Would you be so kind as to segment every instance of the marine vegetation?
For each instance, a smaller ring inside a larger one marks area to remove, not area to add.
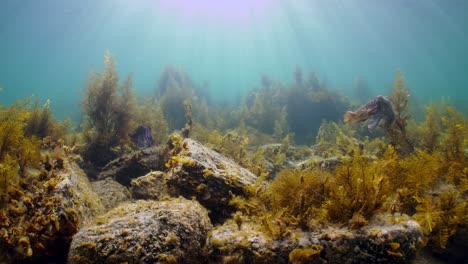
[[[47,116],[38,120],[50,120],[47,122],[39,123],[43,129],[33,130],[31,125],[38,117],[37,107],[30,110],[29,101],[25,100],[14,104],[8,108],[0,108],[0,263],[29,259],[36,259],[51,254],[57,256],[57,252],[64,251],[72,236],[77,230],[78,220],[71,204],[67,204],[53,193],[60,180],[59,173],[63,167],[63,160],[65,152],[62,140],[52,143],[56,146],[54,150],[40,149],[41,142],[33,131],[39,131],[44,132],[42,146],[51,146],[53,133],[52,127],[57,128],[49,111],[38,115]]]
[[[289,255],[289,261],[291,264],[298,263],[298,264],[303,263],[312,263],[312,261],[320,255],[320,253],[323,249],[323,247],[315,244],[308,248],[297,248],[291,251]]]
[[[395,119],[392,126],[388,127],[386,132],[390,142],[395,148],[398,152],[403,153],[408,153],[414,150],[413,144],[410,140],[407,133],[407,129],[408,121],[413,117],[407,112],[409,111],[408,106],[409,106],[408,102],[410,95],[402,76],[401,72],[397,71],[395,79],[393,86],[393,90],[390,96],[395,114]]]
[[[27,136],[31,136],[33,135],[40,139],[47,137],[51,137],[55,141],[62,139],[66,139],[68,131],[71,125],[71,121],[72,120],[68,119],[62,122],[55,120],[50,109],[50,100],[46,100],[42,108],[39,105],[40,100],[37,98],[33,108],[32,108],[25,127],[24,131]],[[25,103],[29,101],[31,99],[27,99]]]
[[[169,66],[164,69],[157,85],[156,96],[164,116],[168,123],[168,127],[170,131],[181,129],[185,126],[186,120],[186,112],[184,106],[184,102],[193,95],[193,83],[186,72],[179,68]]]
[[[297,144],[309,144],[313,143],[317,132],[323,119],[330,120],[339,120],[349,103],[345,98],[330,90],[324,82],[319,82],[315,74],[311,73],[309,77],[306,81],[302,81],[302,72],[297,68],[295,76],[295,83],[288,88],[286,101],[287,121],[289,128],[295,135],[294,139]]]
[[[436,112],[434,104],[432,104],[427,107],[426,112],[426,116],[419,139],[419,146],[424,149],[430,153],[431,153],[440,147],[438,146],[441,134],[441,124],[437,119]]]
[[[419,222],[427,239],[427,246],[440,254],[444,254],[454,236],[460,236],[468,226],[468,186],[468,164],[466,158],[468,127],[466,118],[449,105],[442,116],[437,116],[432,106],[427,110],[425,121],[416,126],[420,134],[424,135],[413,150],[407,143],[408,137],[402,135],[388,139],[361,140],[347,125],[330,122],[324,122],[317,138],[317,143],[314,147],[316,154],[331,157],[338,157],[339,161],[335,168],[324,168],[320,166],[300,166],[294,169],[284,169],[271,181],[259,180],[255,185],[247,187],[250,198],[235,196],[231,202],[238,207],[241,218],[261,224],[266,232],[278,239],[297,229],[312,231],[325,226],[335,225],[352,229],[358,229],[371,223],[376,216],[388,214],[397,223],[402,215],[407,215]],[[398,119],[405,129],[409,115],[404,113],[407,106],[399,108]]]
[[[284,88],[263,76],[262,86],[259,90],[251,91],[246,99],[244,99],[243,114],[246,124],[264,133],[271,134],[275,132],[280,136],[284,133],[287,133],[286,113]]]
[[[119,85],[119,77],[116,68],[114,59],[110,53],[106,53],[104,60],[105,67],[102,73],[93,72],[89,75],[84,97],[82,101],[82,108],[85,116],[84,123],[84,129],[82,133],[85,144],[81,154],[85,160],[97,166],[103,166],[118,155],[112,148],[121,147],[129,140],[127,135],[131,130],[133,125],[132,121],[136,112],[136,98],[133,91],[132,84],[132,77],[130,76],[125,80],[122,86]]]

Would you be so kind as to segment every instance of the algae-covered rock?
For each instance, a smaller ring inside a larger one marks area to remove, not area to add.
[[[156,146],[148,148],[134,151],[124,155],[108,163],[101,171],[97,177],[100,180],[107,178],[113,178],[121,184],[125,186],[129,186],[132,179],[144,175],[153,170],[161,170],[164,168],[165,160],[163,157],[163,148]]]
[[[16,189],[4,210],[0,210],[0,263],[15,263],[19,261],[42,263],[47,260],[53,262],[63,262],[73,235],[84,225],[93,222],[95,217],[104,211],[103,207],[83,171],[73,162],[65,161],[61,170],[53,169],[49,171],[44,170],[37,176],[30,181],[22,183],[21,189]]]
[[[328,228],[314,232],[291,231],[281,237],[273,237],[260,225],[248,222],[238,225],[232,221],[217,227],[210,233],[209,242],[212,247],[211,262],[218,263],[225,261],[233,261],[237,263],[407,263],[414,258],[417,251],[420,247],[423,236],[420,226],[414,220],[406,220],[401,223],[395,224],[388,223],[384,225],[370,225],[359,230],[350,230],[346,228]]]
[[[199,263],[203,256],[203,251],[208,233],[212,226],[206,211],[198,202],[178,198],[164,201],[139,201],[122,205],[112,210],[100,218],[99,224],[87,227],[79,231],[74,237],[71,245],[68,259],[69,263]]]
[[[106,178],[106,179],[93,182],[92,183],[93,186],[102,203],[106,210],[109,210],[114,208],[123,202],[131,200],[131,194],[127,188],[116,181],[110,178]]]
[[[104,211],[104,207],[98,195],[82,169],[75,163],[71,162],[72,163],[66,163],[64,170],[60,171],[58,174],[61,180],[57,185],[55,191],[55,196],[62,197],[64,201],[67,201],[72,204],[78,215],[79,221],[79,227],[86,225],[89,223],[94,222],[95,217],[103,213]]]
[[[240,195],[244,194],[244,187],[255,183],[256,176],[252,173],[231,160],[216,152],[191,139],[185,139],[182,144],[179,150],[168,162],[169,171],[167,173],[168,178],[167,182],[170,193],[182,195],[187,198],[194,197],[211,212],[210,216],[216,221],[218,221],[229,215],[234,209],[228,204],[233,195]]]
[[[147,175],[132,180],[130,190],[133,198],[140,199],[148,199],[159,200],[165,196],[168,196],[165,173],[158,171],[148,173]]]

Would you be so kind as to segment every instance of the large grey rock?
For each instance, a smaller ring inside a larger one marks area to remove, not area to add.
[[[148,148],[134,151],[124,155],[108,163],[100,172],[97,177],[98,180],[102,180],[106,178],[110,178],[114,179],[124,186],[129,186],[132,179],[142,176],[153,170],[163,170],[165,162],[164,155],[164,149],[161,147],[155,146]]]
[[[133,198],[138,199],[148,199],[159,200],[164,197],[169,195],[167,191],[167,187],[166,182],[167,181],[165,173],[158,171],[153,171],[144,176],[137,178],[132,180],[130,190]]]
[[[170,158],[168,162],[167,183],[169,189],[169,193],[176,194],[180,194],[187,198],[196,197],[198,201],[210,211],[210,216],[216,223],[230,215],[235,209],[228,204],[233,195],[243,195],[245,186],[256,183],[256,176],[252,173],[226,157],[204,146],[200,143],[191,139],[184,139],[182,146],[178,152]]]
[[[232,221],[228,221],[223,225],[216,227],[211,233],[209,240],[210,246],[212,246],[211,263],[220,263],[224,262],[235,263],[370,263],[409,263],[415,256],[417,251],[421,246],[423,238],[422,230],[417,222],[408,219],[400,223],[391,223],[370,225],[358,230],[350,230],[346,228],[334,228],[330,227],[313,232],[291,231],[281,237],[273,237],[260,225],[249,222],[243,223],[240,227]]]
[[[54,191],[54,196],[62,198],[63,204],[73,204],[73,208],[76,212],[78,217],[79,223],[78,227],[80,227],[88,224],[94,222],[95,217],[103,213],[105,209],[99,197],[84,171],[74,162],[65,162],[64,169],[59,171],[57,176],[61,179]]]
[[[165,201],[146,201],[140,200],[136,202],[122,205],[102,216],[99,224],[87,227],[81,230],[74,236],[69,253],[68,262],[72,263],[199,263],[203,256],[204,248],[208,233],[212,226],[206,211],[198,202],[179,198]]]
[[[102,203],[106,210],[112,209],[116,207],[120,204],[124,202],[130,201],[132,197],[128,189],[127,188],[111,178],[106,178],[106,179],[93,182],[92,183],[93,186]]]

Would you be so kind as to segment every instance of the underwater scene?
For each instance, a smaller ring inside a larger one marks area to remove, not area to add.
[[[391,1],[345,0],[249,0],[226,1],[204,0],[90,0],[74,1],[52,0],[3,0],[0,4],[0,263],[359,263],[468,263],[468,6],[465,0],[395,0]]]

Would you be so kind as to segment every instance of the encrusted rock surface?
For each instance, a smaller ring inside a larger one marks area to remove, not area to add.
[[[328,228],[313,232],[303,232],[299,231],[286,234],[282,237],[275,238],[271,236],[259,225],[247,222],[242,224],[240,229],[232,220],[223,225],[216,227],[211,233],[209,240],[213,248],[210,262],[215,263],[234,261],[231,263],[407,263],[411,261],[420,247],[423,236],[420,226],[414,220],[406,220],[398,224],[370,225],[358,230],[350,230],[346,228]]]
[[[229,204],[232,195],[243,195],[245,185],[255,184],[256,176],[252,173],[226,157],[204,146],[200,143],[191,139],[185,139],[182,143],[182,147],[180,151],[168,161],[170,169],[167,173],[167,183],[170,193],[176,194],[180,194],[187,198],[196,197],[198,201],[210,211],[210,216],[217,222],[228,216],[233,212],[233,208]]]
[[[58,175],[62,180],[57,185],[55,191],[55,196],[62,197],[64,203],[74,204],[73,209],[76,210],[79,220],[79,227],[83,226],[94,221],[95,217],[103,213],[104,212],[104,208],[99,198],[84,172],[76,163],[72,162],[70,163],[66,162],[64,170],[60,171]]]
[[[93,186],[102,203],[106,210],[109,210],[114,208],[123,202],[131,200],[131,194],[127,188],[111,178],[106,178],[106,179],[93,182],[92,183]]]
[[[155,146],[149,148],[138,150],[122,156],[108,163],[101,171],[96,178],[100,180],[107,178],[113,178],[121,184],[125,186],[129,186],[132,179],[142,176],[153,170],[161,170],[164,168],[165,160],[163,156],[164,151],[162,147]]]
[[[65,161],[62,168],[49,171],[43,171],[35,178],[31,178],[29,182],[25,182],[22,190],[16,189],[15,193],[11,195],[9,203],[0,212],[0,263],[17,263],[21,261],[26,263],[63,262],[66,258],[66,254],[72,238],[79,228],[94,221],[95,216],[103,213],[104,209],[83,171],[73,162]]]
[[[166,184],[166,177],[164,172],[158,171],[153,171],[141,177],[132,180],[130,190],[133,198],[138,199],[148,199],[159,200],[164,197],[168,195]]]
[[[199,263],[204,257],[204,248],[208,233],[212,226],[206,210],[198,202],[180,198],[163,201],[139,201],[119,206],[101,217],[97,225],[89,226],[79,231],[74,237],[71,246],[68,259],[68,263]]]

